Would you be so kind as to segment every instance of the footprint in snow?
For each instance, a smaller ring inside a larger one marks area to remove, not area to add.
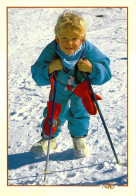
[[[69,178],[71,178],[76,176],[76,173],[71,173],[66,176]]]
[[[99,170],[100,170],[104,168],[104,164],[102,163],[100,163],[96,169]]]

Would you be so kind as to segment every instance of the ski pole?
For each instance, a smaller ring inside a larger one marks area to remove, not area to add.
[[[109,141],[114,155],[116,160],[118,164],[120,164],[118,158],[113,144],[111,138],[106,124],[101,111],[99,105],[95,96],[95,94],[92,87],[91,82],[87,74],[85,74],[85,78],[87,82],[92,93],[93,98],[99,113],[101,119],[104,127]]]
[[[55,106],[56,92],[57,77],[57,72],[54,72],[53,75],[54,80],[53,89],[53,99],[52,112],[51,117],[50,128],[49,133],[48,144],[47,153],[46,164],[44,174],[44,181],[46,181],[47,174],[49,173],[48,168],[49,160],[50,146],[51,139],[52,133],[53,122],[54,114]]]

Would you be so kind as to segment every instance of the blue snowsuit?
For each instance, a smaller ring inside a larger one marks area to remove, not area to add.
[[[88,131],[90,116],[83,105],[81,99],[75,95],[72,91],[67,91],[67,87],[69,83],[70,76],[75,77],[74,67],[75,67],[77,61],[84,58],[90,61],[93,67],[91,74],[89,74],[89,78],[90,78],[93,85],[101,85],[110,80],[111,76],[111,72],[109,66],[110,62],[109,58],[100,52],[97,47],[93,45],[93,44],[86,40],[81,46],[74,54],[70,55],[65,55],[61,50],[61,49],[54,39],[50,44],[48,44],[42,52],[35,64],[31,67],[32,77],[38,86],[50,85],[50,78],[48,74],[48,67],[50,63],[57,54],[62,59],[63,65],[63,70],[59,71],[57,81],[56,98],[56,102],[61,104],[62,106],[61,112],[59,116],[59,125],[57,130],[52,137],[57,137],[61,130],[62,126],[67,119],[68,123],[68,127],[71,136],[76,137],[81,137],[88,134]],[[84,78],[80,71],[78,71],[78,78],[83,82]],[[43,116],[46,117],[46,112],[47,108],[46,107],[43,113]],[[78,86],[75,82],[72,83],[72,87]]]

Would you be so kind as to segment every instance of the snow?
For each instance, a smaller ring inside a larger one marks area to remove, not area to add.
[[[57,16],[63,12],[66,8],[9,8],[8,11],[8,98],[8,185],[100,185],[113,182],[117,185],[127,185],[127,8],[73,8],[83,15],[87,23],[87,39],[94,44],[105,54],[111,58],[111,69],[113,77],[109,82],[101,86],[93,86],[95,92],[104,98],[99,103],[102,112],[119,159],[124,164],[120,166],[116,162],[100,118],[99,114],[91,117],[89,131],[87,138],[87,144],[89,145],[90,153],[88,157],[79,159],[75,158],[73,151],[73,144],[67,126],[67,122],[64,124],[63,129],[58,138],[58,148],[50,154],[49,168],[50,172],[47,176],[47,181],[43,182],[46,160],[46,156],[36,157],[30,150],[31,146],[40,139],[41,127],[41,123],[43,118],[42,114],[48,100],[50,86],[38,87],[32,79],[31,72],[31,66],[37,59],[45,46],[54,39],[54,26],[57,20]],[[104,17],[99,17],[101,15]]]

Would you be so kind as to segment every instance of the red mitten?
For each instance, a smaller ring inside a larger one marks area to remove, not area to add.
[[[45,120],[43,125],[43,129],[46,135],[48,136],[50,131],[50,127],[51,119],[52,111],[53,101],[48,101],[47,104],[47,116]],[[54,134],[57,129],[57,128],[59,124],[59,119],[58,117],[61,111],[61,104],[57,103],[55,103],[54,115],[53,122],[52,131],[52,135]]]
[[[83,104],[89,114],[94,115],[97,113],[97,108],[95,104],[94,99],[93,99],[91,91],[88,84],[86,80],[84,81],[77,86],[73,91],[77,96],[81,98]],[[96,94],[95,95],[95,96],[97,100],[101,100],[102,98]]]

